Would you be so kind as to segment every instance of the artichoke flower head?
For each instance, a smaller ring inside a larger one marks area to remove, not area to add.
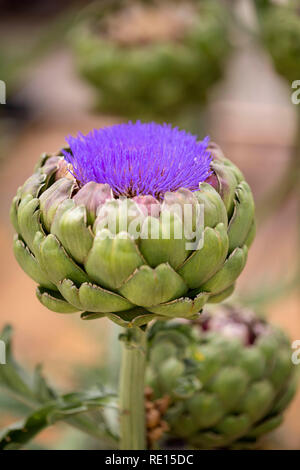
[[[142,123],[138,121],[95,130],[88,135],[66,138],[69,146],[52,155],[43,154],[32,176],[18,190],[11,209],[11,219],[17,233],[14,244],[15,257],[27,274],[38,283],[37,295],[42,304],[55,312],[66,313],[81,311],[84,320],[106,316],[123,326],[141,326],[156,318],[195,318],[206,302],[217,302],[231,294],[236,280],[246,264],[247,253],[255,232],[253,196],[250,189],[239,169],[224,157],[220,148],[209,141],[208,137],[201,141],[192,135],[166,124]]]

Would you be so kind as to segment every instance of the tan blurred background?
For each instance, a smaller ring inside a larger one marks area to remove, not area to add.
[[[31,367],[41,362],[47,375],[64,391],[78,384],[78,370],[104,363],[106,356],[106,339],[110,324],[105,320],[83,323],[77,314],[63,315],[52,313],[42,306],[35,297],[34,284],[17,265],[12,252],[13,231],[8,216],[10,204],[18,186],[29,176],[40,153],[54,151],[62,147],[66,135],[89,131],[93,128],[121,121],[118,117],[110,117],[93,114],[90,110],[93,103],[93,93],[76,75],[72,58],[66,41],[59,42],[28,69],[17,94],[18,100],[30,108],[27,118],[10,127],[5,139],[2,134],[0,169],[0,215],[1,264],[0,277],[1,294],[0,317],[0,329],[7,323],[12,324],[15,331],[14,346],[17,359]],[[291,104],[291,91],[274,72],[268,57],[261,47],[248,37],[238,37],[236,49],[227,66],[225,80],[211,92],[207,126],[211,137],[221,145],[226,153],[243,171],[253,189],[257,204],[263,201],[265,195],[277,184],[285,170],[292,150],[296,128],[296,106]],[[238,295],[255,300],[267,289],[274,294],[259,305],[275,323],[286,328],[292,339],[300,339],[300,314],[299,289],[285,288],[297,268],[299,236],[298,228],[299,202],[295,196],[289,198],[279,210],[258,227],[258,233],[247,264],[238,284]],[[61,13],[58,1],[56,8],[48,6],[50,13],[10,12],[0,22],[0,41],[13,38],[38,36],[43,24]],[[283,426],[264,441],[265,448],[300,449],[300,391],[288,411]],[[43,432],[37,440],[48,448],[68,447],[67,427],[60,425]],[[0,427],[12,421],[12,417],[1,413]]]

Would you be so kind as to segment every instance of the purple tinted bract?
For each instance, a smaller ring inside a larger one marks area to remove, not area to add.
[[[73,175],[83,184],[93,181],[100,183],[108,183],[116,196],[123,196],[132,197],[138,195],[151,195],[161,199],[167,191],[175,191],[183,187],[195,192],[199,187],[199,183],[205,181],[211,173],[210,167],[211,157],[207,147],[210,139],[206,137],[203,141],[197,141],[197,137],[166,124],[161,125],[154,123],[137,123],[121,124],[93,131],[85,136],[79,133],[76,138],[69,136],[66,140],[70,147],[71,152],[63,150],[64,157],[73,167]]]

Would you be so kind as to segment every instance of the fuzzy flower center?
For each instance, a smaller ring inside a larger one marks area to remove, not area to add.
[[[62,150],[65,158],[73,167],[73,174],[82,185],[92,181],[109,184],[115,196],[133,197],[139,195],[151,195],[157,198],[162,198],[167,191],[175,191],[182,187],[194,191],[199,188],[199,183],[205,181],[211,174],[210,164],[211,156],[207,148],[209,141],[208,136],[202,141],[197,141],[197,137],[166,124],[160,125],[153,123],[137,123],[121,124],[93,131],[85,136],[79,133],[76,138],[69,136],[66,140],[70,147],[70,151]]]

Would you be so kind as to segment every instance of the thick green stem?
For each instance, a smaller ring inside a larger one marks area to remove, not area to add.
[[[146,448],[145,425],[144,396],[144,382],[146,355],[146,333],[139,328],[128,329],[123,337],[121,370],[120,375],[120,429],[121,433],[120,446],[121,450],[142,450]]]

